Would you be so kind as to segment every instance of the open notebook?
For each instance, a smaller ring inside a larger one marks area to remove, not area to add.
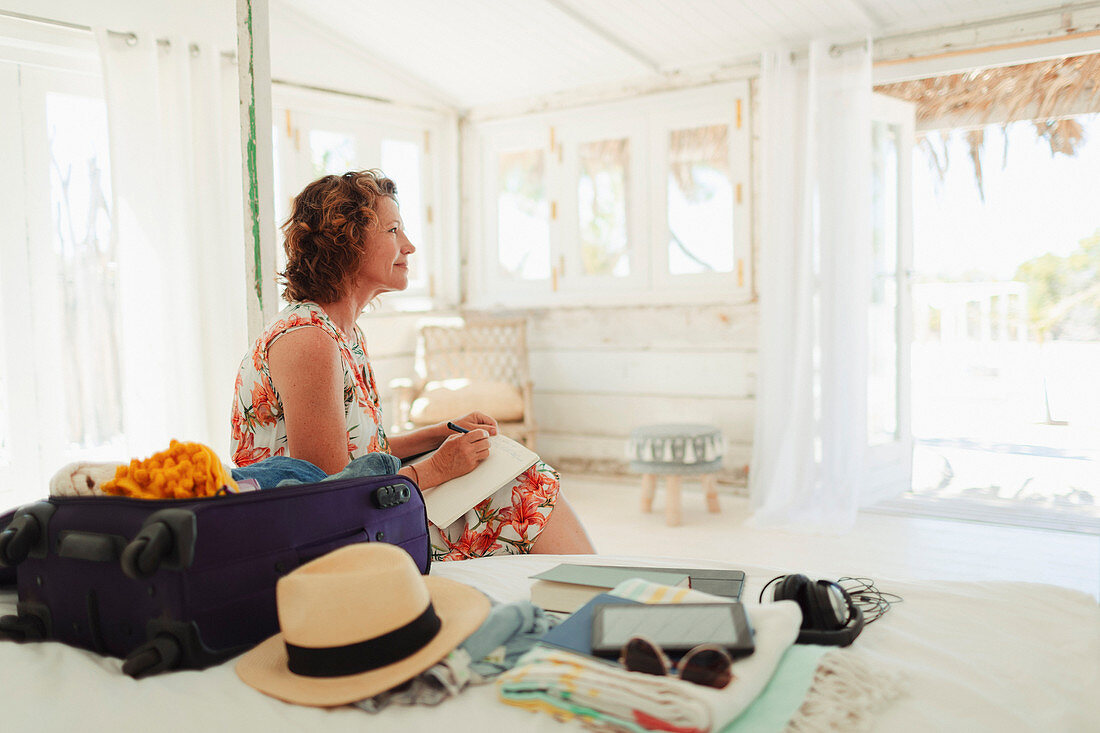
[[[424,498],[428,519],[439,528],[446,528],[468,511],[531,467],[539,459],[538,455],[516,441],[499,434],[490,437],[490,456],[471,472],[424,491]],[[427,453],[411,461],[414,465],[430,457],[433,453]]]

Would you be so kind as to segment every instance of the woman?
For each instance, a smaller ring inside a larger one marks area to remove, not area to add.
[[[442,423],[386,438],[378,393],[357,317],[381,293],[404,290],[408,284],[408,259],[416,250],[404,232],[393,182],[377,170],[326,176],[308,185],[295,199],[292,213],[283,227],[287,259],[284,296],[290,303],[260,336],[242,362],[236,382],[232,422],[233,462],[242,467],[271,456],[284,455],[309,461],[329,474],[341,471],[351,459],[372,452],[389,452],[401,459],[434,450],[432,458],[400,470],[425,491],[472,470],[489,455],[489,436],[498,433],[495,419],[478,411],[452,420],[471,432],[459,435]],[[443,560],[516,553],[590,553],[594,550],[577,517],[561,495],[558,473],[541,461],[448,528],[429,526],[433,559]]]

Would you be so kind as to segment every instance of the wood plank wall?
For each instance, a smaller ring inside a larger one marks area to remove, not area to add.
[[[722,429],[727,445],[720,481],[732,487],[744,487],[751,454],[758,337],[758,307],[754,304],[737,305],[669,306],[539,309],[508,312],[526,316],[536,415],[540,429],[537,449],[547,461],[563,470],[596,473],[624,473],[627,468],[625,449],[631,430],[639,425],[676,422],[714,424]],[[361,320],[387,416],[396,414],[387,386],[393,378],[414,376],[416,335],[420,323],[458,318],[458,312],[438,312],[427,315],[366,314]]]
[[[722,428],[727,447],[721,479],[743,485],[751,453],[756,373],[757,309],[755,305],[729,306],[713,305],[559,309],[533,312],[528,316],[536,411],[541,427],[539,449],[564,469],[594,472],[620,472],[626,469],[625,447],[632,429],[649,423],[706,423]]]

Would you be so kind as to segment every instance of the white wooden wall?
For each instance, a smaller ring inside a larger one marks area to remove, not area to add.
[[[727,445],[721,481],[743,487],[751,454],[758,337],[758,310],[756,304],[734,305],[543,309],[517,312],[528,318],[530,357],[536,415],[539,424],[538,451],[544,459],[562,470],[617,474],[626,470],[625,446],[632,428],[646,424],[678,422],[714,424],[722,429]],[[458,315],[438,312],[430,315],[367,315],[361,319],[385,408],[392,415],[393,406],[385,386],[395,377],[414,376],[416,328],[424,320]]]
[[[717,306],[663,306],[541,311],[530,313],[529,323],[536,412],[542,431],[539,437],[540,452],[564,469],[604,472],[625,469],[625,443],[633,427],[659,423],[707,423],[721,427],[727,443],[723,479],[743,483],[751,452],[753,426],[758,313],[755,305]]]

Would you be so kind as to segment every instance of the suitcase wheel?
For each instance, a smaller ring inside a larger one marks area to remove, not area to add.
[[[177,668],[181,655],[180,645],[176,638],[165,634],[161,634],[133,650],[127,657],[123,664],[122,669],[124,673],[136,679]]]
[[[121,568],[126,575],[133,579],[143,579],[152,576],[157,570],[162,562],[171,552],[173,544],[172,530],[162,522],[154,522],[144,528],[124,549],[121,556]]]
[[[7,528],[0,532],[0,564],[7,566],[14,566],[26,559],[41,533],[41,527],[37,519],[32,514],[22,514],[12,521]]]
[[[0,618],[0,635],[18,642],[41,640],[47,638],[46,630],[40,619],[34,616],[24,616],[6,615]]]

